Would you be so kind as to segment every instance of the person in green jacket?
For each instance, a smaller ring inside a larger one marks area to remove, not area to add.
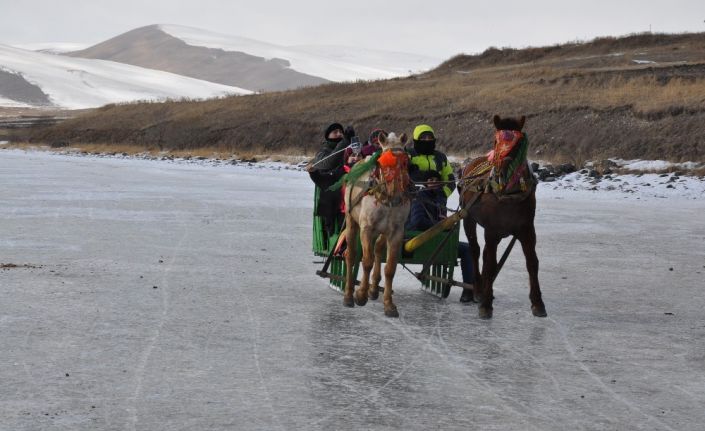
[[[410,212],[405,229],[410,230],[423,231],[433,226],[446,216],[447,199],[455,189],[455,179],[452,168],[448,162],[446,155],[435,149],[436,139],[434,130],[430,126],[423,124],[415,128],[413,134],[413,149],[408,150],[410,156],[409,173],[412,180],[422,187],[411,204]],[[460,258],[463,283],[473,284],[472,258],[468,243],[459,241],[458,248],[458,255]],[[473,301],[472,291],[464,290],[459,302],[469,302]]]
[[[426,230],[446,216],[447,199],[455,188],[455,178],[451,167],[445,154],[436,150],[436,138],[434,130],[428,125],[422,124],[415,127],[413,134],[413,148],[408,150],[410,159],[409,166],[410,179],[423,188],[418,193],[416,198],[412,203],[406,230]]]

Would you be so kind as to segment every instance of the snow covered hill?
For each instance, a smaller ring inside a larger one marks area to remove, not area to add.
[[[0,44],[0,106],[45,106],[74,109],[97,107],[105,104],[141,100],[149,100],[156,101],[168,99],[193,98],[210,98],[234,94],[249,94],[250,90],[190,78],[166,72],[101,60],[75,58],[30,51]]]
[[[284,59],[290,63],[290,68],[306,74],[320,77],[332,81],[348,81],[392,78],[430,69],[440,64],[443,60],[414,54],[372,50],[341,46],[314,45],[300,46],[281,46],[237,36],[225,35],[191,27],[171,25],[158,25],[159,29],[191,45],[245,53],[268,59]]]
[[[68,54],[79,57],[110,60],[179,74],[222,84],[258,91],[278,91],[318,85],[329,82],[383,79],[405,76],[411,73],[428,70],[440,64],[442,60],[413,54],[378,51],[358,48],[329,46],[282,46],[237,36],[226,35],[195,28],[173,25],[152,25],[135,29],[83,50]]]
[[[141,100],[157,100],[187,98],[208,98],[232,94],[246,94],[259,91],[277,91],[336,82],[393,78],[427,70],[439,65],[442,60],[414,54],[390,52],[357,48],[319,45],[295,46],[282,46],[237,36],[225,35],[191,27],[172,25],[152,25],[133,30],[79,51],[65,52],[71,49],[83,48],[76,44],[33,44],[12,47],[0,44],[0,107],[47,107],[77,109],[96,107],[111,103]]]

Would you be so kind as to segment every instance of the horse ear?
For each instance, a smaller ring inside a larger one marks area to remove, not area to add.
[[[499,130],[501,126],[500,127],[501,117],[498,115],[494,115],[493,119],[493,123],[494,123],[496,129]]]
[[[400,137],[400,140],[403,146],[404,145],[407,143],[408,139],[408,137],[406,133],[402,133]]]
[[[380,145],[381,146],[387,143],[387,138],[385,134],[384,133],[380,133],[378,136],[378,141]]]
[[[518,122],[520,132],[523,128],[525,123],[526,117],[523,115],[522,115]]]

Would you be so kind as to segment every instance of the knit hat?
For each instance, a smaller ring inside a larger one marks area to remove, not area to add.
[[[415,140],[419,140],[421,135],[424,133],[429,132],[432,134],[435,140],[435,133],[433,129],[429,126],[425,124],[423,124],[415,127],[413,134],[413,139]]]
[[[413,134],[414,149],[417,153],[425,155],[430,155],[434,154],[436,141],[434,130],[428,125],[423,124],[415,127]],[[421,139],[422,136],[431,134],[432,139]]]
[[[374,129],[373,129],[369,136],[368,141],[371,144],[375,145],[379,144],[379,136],[384,133],[385,137],[387,136],[387,132],[384,130],[380,128],[376,128]]]
[[[328,137],[331,132],[335,130],[340,130],[342,134],[343,131],[344,133],[344,127],[339,123],[331,123],[325,130],[324,135],[324,139],[328,140]]]

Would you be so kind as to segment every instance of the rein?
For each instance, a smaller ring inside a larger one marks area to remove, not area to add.
[[[381,152],[374,162],[375,164],[367,181],[356,180],[348,183],[348,196],[351,206],[345,210],[350,212],[366,195],[374,196],[377,202],[389,207],[399,206],[409,201],[413,192],[408,189],[412,183],[408,174],[408,156],[405,151],[397,149],[389,149]],[[352,193],[355,186],[362,187],[362,191],[352,201]]]

